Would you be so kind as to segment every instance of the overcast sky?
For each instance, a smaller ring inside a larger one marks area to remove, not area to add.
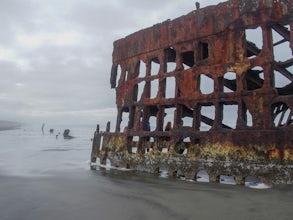
[[[142,1],[132,0],[102,0],[96,1],[84,0],[0,0],[0,23],[1,27],[0,40],[0,120],[7,120],[23,122],[72,123],[103,123],[108,120],[115,121],[116,114],[115,101],[115,90],[111,89],[109,83],[112,60],[113,41],[117,40],[143,28],[149,27],[156,23],[186,14],[195,9],[195,1],[163,0],[159,1],[155,0]],[[214,0],[210,1],[200,0],[201,7],[224,1]]]

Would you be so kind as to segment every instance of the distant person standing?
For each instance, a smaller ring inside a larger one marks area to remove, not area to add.
[[[44,133],[44,131],[45,123],[43,123],[41,128],[43,135]]]

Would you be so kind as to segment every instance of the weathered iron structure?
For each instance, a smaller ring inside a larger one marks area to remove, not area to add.
[[[198,9],[174,20],[168,20],[132,34],[114,42],[113,63],[111,74],[111,88],[116,88],[117,120],[115,132],[111,132],[109,122],[105,132],[100,132],[98,126],[94,136],[91,159],[94,163],[98,157],[103,165],[108,158],[113,166],[122,167],[151,172],[167,170],[170,175],[179,175],[194,179],[199,171],[204,170],[208,173],[211,181],[217,181],[220,175],[232,175],[238,184],[242,184],[245,177],[250,175],[274,183],[291,183],[293,179],[293,25],[293,0],[231,0],[217,5]]]

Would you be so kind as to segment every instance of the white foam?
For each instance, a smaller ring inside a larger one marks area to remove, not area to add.
[[[196,181],[199,182],[209,182],[209,176],[207,172],[203,170],[202,170],[198,172],[196,177]]]
[[[203,176],[199,175],[198,174],[196,181],[199,182],[209,182],[209,177],[207,176],[201,175]]]
[[[220,183],[223,184],[232,185],[236,185],[236,183],[233,177],[232,176],[228,176],[222,175],[220,177]]]
[[[111,170],[112,168],[112,170],[127,171],[133,171],[134,169],[125,168],[121,167],[118,167],[112,166],[108,164],[104,165],[103,164],[99,164],[97,165],[101,168],[103,168],[107,170]]]
[[[158,176],[165,178],[169,177],[168,176],[168,171],[166,170],[162,170],[161,172],[160,170],[160,175]]]
[[[250,188],[257,189],[267,189],[271,188],[271,186],[267,184],[259,182],[246,182],[245,185],[246,186]]]

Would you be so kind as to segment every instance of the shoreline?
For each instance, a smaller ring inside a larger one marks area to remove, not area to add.
[[[17,122],[5,121],[1,121],[0,119],[0,131],[13,130],[19,129],[21,128],[21,124]]]

